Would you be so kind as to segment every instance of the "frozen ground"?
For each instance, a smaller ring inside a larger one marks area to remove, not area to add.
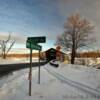
[[[93,68],[92,66],[90,67],[79,65],[75,65],[67,64],[67,65],[63,63],[61,63],[58,68],[55,68],[48,66],[48,69],[56,72],[61,75],[62,75],[68,79],[81,83],[83,83],[90,86],[96,88],[94,89],[100,90],[100,69]]]
[[[58,68],[55,68],[51,66],[48,64],[42,67],[41,70],[41,85],[37,84],[38,72],[38,68],[33,68],[32,88],[32,97],[28,96],[28,69],[17,71],[11,74],[7,77],[6,76],[0,79],[0,100],[100,100],[100,70],[83,66],[74,65],[74,66],[62,63]]]
[[[18,58],[20,59],[16,58],[12,58],[2,59],[0,57],[0,64],[10,64],[23,63],[27,63],[31,60],[28,58],[20,58],[22,59]],[[38,62],[38,58],[33,58],[32,61],[34,62]]]

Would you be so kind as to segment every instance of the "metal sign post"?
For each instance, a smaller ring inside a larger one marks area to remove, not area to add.
[[[30,47],[30,63],[29,76],[29,96],[31,96],[31,91],[32,91],[31,87],[32,83],[32,49]],[[31,42],[30,45],[31,47]]]
[[[40,49],[39,51],[39,64],[38,75],[38,84],[40,84]]]
[[[42,50],[42,46],[38,45],[38,43],[45,43],[46,41],[46,37],[44,36],[40,36],[42,37],[28,37],[26,43],[26,48],[29,48],[30,50],[30,63],[29,76],[29,96],[31,96],[31,91],[32,91],[31,87],[32,83],[32,50],[34,49],[35,50],[39,50],[39,64],[38,77],[38,82],[40,85],[40,51]]]

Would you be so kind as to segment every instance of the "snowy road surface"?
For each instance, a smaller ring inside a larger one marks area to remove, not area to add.
[[[91,94],[91,96],[100,98],[100,91],[86,85],[82,84],[78,82],[76,82],[67,78],[66,77],[66,76],[60,74],[55,71],[52,70],[47,67],[48,68],[45,68],[48,72],[59,80],[64,83],[66,83],[66,84],[81,90],[86,93],[89,94]]]
[[[28,96],[28,74],[29,70],[27,69],[17,71],[7,77],[4,77],[0,79],[0,100],[100,100],[100,70],[79,66],[66,65],[62,64],[58,67],[60,68],[55,68],[51,67],[49,64],[44,66],[41,69],[41,85],[37,84],[38,72],[38,68],[33,68],[32,79],[32,97]]]

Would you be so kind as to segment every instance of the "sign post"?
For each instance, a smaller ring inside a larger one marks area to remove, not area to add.
[[[39,64],[38,77],[38,84],[40,84],[40,52],[42,49],[43,48],[39,45],[37,44],[40,43],[45,43],[46,41],[46,37],[42,36],[40,37],[28,37],[26,43],[26,48],[29,48],[30,50],[30,64],[29,77],[29,96],[31,96],[31,91],[32,91],[31,87],[32,83],[32,50],[34,49],[35,50],[39,50]]]
[[[31,91],[32,79],[32,49],[30,47],[30,64],[29,77],[29,96],[31,96]],[[31,47],[31,42],[30,45]]]
[[[39,51],[39,64],[38,75],[38,84],[40,84],[40,49]]]

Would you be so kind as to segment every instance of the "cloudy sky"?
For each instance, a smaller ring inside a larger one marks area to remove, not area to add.
[[[99,32],[100,26],[100,0],[0,0],[0,39],[6,38],[8,35],[10,33],[16,41],[15,48],[25,48],[25,42],[27,38],[27,37],[34,36],[45,36],[47,37],[47,41],[45,44],[41,44],[43,45],[43,50],[47,49],[48,48],[53,47],[55,42],[56,38],[57,35],[62,33],[63,31],[63,27],[65,20],[66,22],[67,17],[73,14],[78,13],[82,16],[87,19],[95,26],[94,37],[98,40],[94,48],[96,48],[100,47],[99,43],[100,41],[100,30]]]

